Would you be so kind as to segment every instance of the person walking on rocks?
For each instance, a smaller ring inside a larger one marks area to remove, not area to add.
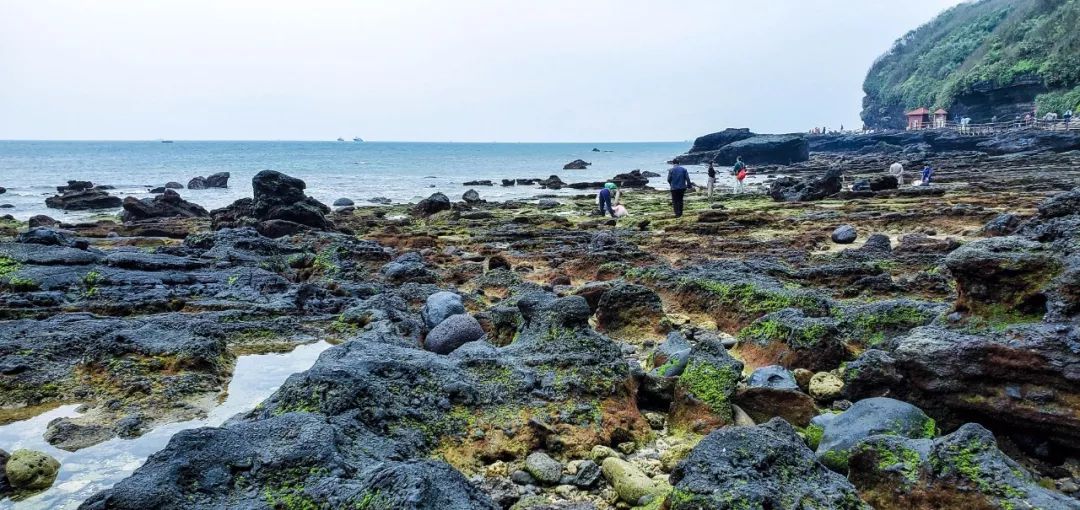
[[[715,188],[717,174],[714,165],[714,164],[711,160],[708,164],[707,171],[708,180],[707,181],[707,188],[708,198],[711,204],[712,201],[714,188]]]
[[[599,191],[597,200],[599,207],[599,215],[602,216],[609,214],[613,217],[617,217],[612,206],[613,201],[612,192],[618,188],[613,182],[609,182]]]
[[[732,169],[732,175],[736,177],[736,186],[734,190],[735,193],[741,193],[743,185],[743,181],[747,173],[747,165],[742,161],[741,156],[737,156],[736,161]]]
[[[677,163],[673,161],[673,166],[669,171],[667,180],[670,186],[673,209],[676,218],[681,218],[683,214],[683,209],[685,192],[691,185],[688,171]]]

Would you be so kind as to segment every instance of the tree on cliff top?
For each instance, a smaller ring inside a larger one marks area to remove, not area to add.
[[[904,35],[872,65],[864,83],[865,93],[863,119],[871,126],[895,126],[903,123],[903,110],[923,106],[932,108],[949,107],[960,97],[1019,84],[1032,84],[1060,94],[1080,84],[1080,4],[1080,0],[983,0],[958,5],[947,10],[930,22]]]

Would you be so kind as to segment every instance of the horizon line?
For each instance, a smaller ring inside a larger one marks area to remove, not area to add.
[[[87,138],[0,138],[0,142],[123,142],[160,143],[164,141],[174,142],[293,142],[358,144],[367,143],[417,143],[444,144],[448,143],[459,144],[624,144],[647,143],[691,143],[693,139],[679,140],[637,140],[603,141],[590,140],[582,141],[502,141],[498,140],[484,141],[430,140],[365,140],[361,142],[356,142],[351,140],[317,139],[190,139],[169,138],[137,139],[105,138],[99,139]]]

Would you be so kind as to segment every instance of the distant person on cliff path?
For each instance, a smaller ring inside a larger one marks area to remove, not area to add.
[[[688,171],[677,163],[673,161],[673,166],[669,171],[667,180],[671,190],[672,203],[675,217],[680,219],[683,214],[683,209],[685,192],[691,185]]]
[[[1071,121],[1073,116],[1073,112],[1071,109],[1066,111],[1063,115],[1064,125],[1065,123],[1066,129],[1067,128],[1071,125]]]
[[[612,191],[618,188],[614,183],[609,182],[604,185],[604,187],[599,191],[597,200],[599,207],[599,215],[603,216],[609,213],[612,217],[616,217],[612,203]]]
[[[716,183],[716,172],[714,164],[711,160],[708,164],[707,171],[708,180],[707,181],[707,188],[708,198],[710,202],[712,201],[714,188]]]

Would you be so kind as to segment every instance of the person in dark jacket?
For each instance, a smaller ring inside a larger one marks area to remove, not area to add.
[[[598,192],[599,215],[602,216],[609,213],[612,217],[616,217],[612,203],[612,191],[618,188],[613,182],[609,182]]]
[[[674,162],[668,174],[668,181],[671,191],[673,209],[676,218],[680,218],[683,213],[683,208],[685,192],[691,185],[688,170]]]

